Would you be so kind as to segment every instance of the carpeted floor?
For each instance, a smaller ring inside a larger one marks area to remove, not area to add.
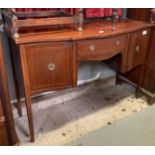
[[[14,113],[17,132],[21,141],[21,145],[65,145],[93,131],[105,126],[113,124],[119,120],[131,115],[148,107],[147,103],[142,99],[136,99],[134,96],[134,89],[130,86],[126,84],[116,86],[113,78],[105,80],[99,80],[92,83],[81,86],[76,88],[53,92],[53,93],[40,97],[33,99],[33,110],[35,131],[36,139],[35,143],[30,143],[29,141],[27,120],[25,108],[23,104],[23,117],[18,118],[16,113],[16,109],[14,109]]]

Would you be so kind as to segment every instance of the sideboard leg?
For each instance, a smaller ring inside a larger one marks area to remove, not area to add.
[[[26,98],[25,102],[26,100],[26,104],[27,114],[28,119],[30,134],[30,141],[33,142],[35,141],[34,130],[33,121],[32,110],[31,99],[29,95],[25,94]]]
[[[15,72],[15,68],[16,68],[15,64],[16,62],[15,61],[13,49],[14,48],[12,42],[11,44],[11,39],[8,39],[8,43],[10,48],[11,53],[10,51],[11,63],[13,67],[12,69],[13,75],[13,80],[15,85],[15,89],[17,101],[16,108],[17,106],[17,111],[20,118],[22,115],[22,105],[20,100],[20,96],[19,85],[17,76]]]
[[[154,104],[155,102],[155,93],[152,93],[145,89],[141,89],[142,96],[143,94],[146,98],[147,103],[150,105]]]
[[[116,72],[115,84],[117,84],[115,85],[122,84],[122,80],[120,78],[120,74],[117,70]]]
[[[140,96],[140,87],[138,85],[135,92],[135,97],[138,99]]]
[[[30,134],[30,138],[31,142],[34,142],[35,141],[34,128],[33,121],[32,106],[31,100],[30,85],[28,71],[27,66],[26,53],[24,45],[20,45],[19,49],[20,48],[19,52],[20,50],[20,58],[22,69],[23,81],[24,85],[25,97],[27,112],[28,121]]]
[[[138,81],[135,93],[135,97],[138,98],[140,97],[140,93],[141,91],[140,90],[142,86],[143,75],[144,73],[144,66],[143,63],[140,67],[139,81]]]
[[[17,103],[17,109],[19,117],[23,116],[22,115],[22,104],[20,100],[19,90],[17,90],[18,88],[18,86],[15,86],[16,91]]]
[[[155,103],[155,97],[148,97],[147,100],[148,104],[151,105],[154,103]]]

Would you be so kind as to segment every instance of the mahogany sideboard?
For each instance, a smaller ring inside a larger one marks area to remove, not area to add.
[[[1,34],[0,36],[0,146],[3,145],[18,145],[19,143],[19,141],[16,133],[15,128],[13,117],[12,111],[11,104],[9,96],[8,84],[7,83],[7,78],[5,66],[4,60],[3,49],[1,37]]]
[[[112,25],[110,21],[96,20],[84,23],[82,32],[79,32],[67,27],[63,29],[53,31],[49,29],[46,31],[32,31],[30,30],[21,32],[19,38],[13,38],[10,32],[9,34],[12,55],[17,58],[19,56],[18,63],[20,61],[23,78],[28,119],[29,126],[31,139],[32,143],[35,140],[32,111],[31,98],[32,95],[46,91],[56,90],[71,87],[77,86],[77,82],[78,66],[81,60],[85,60],[100,61],[109,60],[119,55],[120,58],[117,64],[117,69],[120,73],[124,73],[128,72],[132,70],[136,67],[144,64],[147,53],[148,46],[150,37],[150,31],[152,24],[140,21],[132,20],[120,20],[116,25],[115,31],[112,31]],[[137,92],[139,90],[141,82],[141,77],[139,76],[137,88]],[[16,90],[19,95],[19,89],[17,84]],[[21,108],[19,105],[20,111],[21,113]],[[20,99],[17,100],[20,102]]]

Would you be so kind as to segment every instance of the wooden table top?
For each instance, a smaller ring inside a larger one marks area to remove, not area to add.
[[[92,38],[96,38],[113,36],[126,33],[131,32],[145,28],[151,27],[155,25],[146,22],[133,20],[120,20],[116,25],[116,30],[114,31],[112,31],[112,25],[111,21],[100,20],[96,20],[94,21],[85,22],[83,27],[83,31],[81,32],[77,31],[72,28],[63,28],[65,29],[50,31],[52,30],[45,31],[31,32],[21,33],[19,38],[14,40],[17,44],[30,43],[40,42],[55,41],[64,41],[69,40],[67,41],[87,39]]]

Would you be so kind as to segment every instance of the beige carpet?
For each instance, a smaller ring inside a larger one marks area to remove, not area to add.
[[[124,118],[146,108],[148,106],[143,99],[136,99],[134,96],[134,89],[130,86],[126,84],[118,85],[116,87],[115,83],[114,78],[106,80],[98,81],[71,89],[69,89],[51,93],[47,95],[33,99],[33,109],[34,121],[36,140],[33,144],[29,142],[28,131],[27,119],[25,110],[25,106],[23,105],[24,116],[22,118],[18,118],[16,113],[16,109],[14,109],[14,113],[16,125],[17,132],[21,141],[21,145],[63,145],[67,144],[88,133],[95,130],[107,125],[111,125],[112,123]]]

